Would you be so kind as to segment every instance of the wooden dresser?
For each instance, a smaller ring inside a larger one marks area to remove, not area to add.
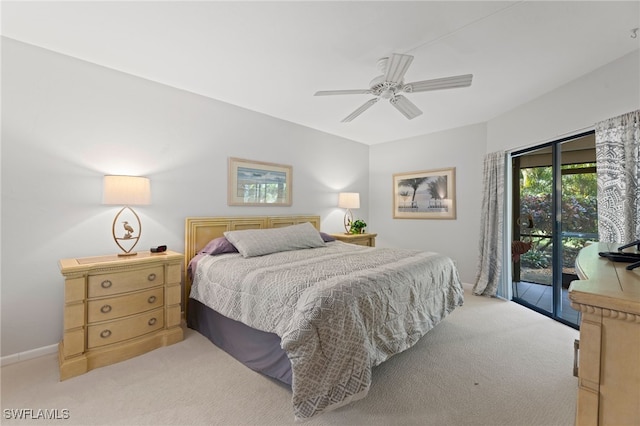
[[[599,256],[599,252],[616,250],[622,244],[596,243],[582,249],[576,260],[576,269],[580,280],[571,283],[569,293],[572,307],[582,313],[578,358],[578,391],[576,417],[576,425],[621,425],[640,425],[640,267],[630,271],[626,270],[627,263],[613,262]]]
[[[346,234],[331,234],[331,236],[340,241],[348,243],[366,246],[375,247],[375,239],[377,234],[364,233],[360,234]]]
[[[63,340],[59,343],[59,359],[60,381],[81,374],[95,368],[115,363],[182,340],[183,332],[181,325],[181,283],[183,255],[172,251],[161,253],[139,252],[136,256],[121,257],[117,255],[59,260],[59,267],[65,279],[64,318]]]

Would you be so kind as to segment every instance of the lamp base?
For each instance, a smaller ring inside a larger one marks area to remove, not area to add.
[[[351,223],[353,222],[353,215],[350,209],[346,209],[344,220],[345,234],[350,234]]]
[[[137,252],[127,252],[129,253],[123,252],[125,253],[118,253],[117,256],[120,257],[126,257],[133,256],[137,255]]]
[[[119,257],[130,256],[135,256],[137,252],[131,252],[140,239],[141,233],[141,223],[139,218],[135,211],[128,206],[124,206],[115,217],[112,226],[112,235],[116,244],[123,252],[118,254]],[[123,223],[124,234],[120,238],[116,234],[116,227],[119,221]],[[136,236],[136,226],[138,231]]]

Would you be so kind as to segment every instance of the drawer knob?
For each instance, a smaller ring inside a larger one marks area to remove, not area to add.
[[[110,337],[112,333],[111,332],[109,329],[105,329],[107,330],[103,330],[100,334],[101,339],[102,338],[106,338]]]
[[[153,295],[148,298],[148,302],[149,304],[153,304],[156,300],[157,299],[156,296]]]
[[[108,305],[103,305],[100,310],[101,312],[105,314],[109,313],[112,309],[111,305],[106,304]]]
[[[112,282],[109,280],[105,280],[101,283],[101,287],[105,289],[110,288],[112,286]]]
[[[152,318],[148,321],[148,325],[151,326],[155,325],[156,321],[157,322],[156,318]]]
[[[152,273],[148,275],[148,281],[154,281],[156,278],[156,274],[154,273]]]

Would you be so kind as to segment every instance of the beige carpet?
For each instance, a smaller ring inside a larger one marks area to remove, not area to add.
[[[572,376],[573,340],[579,336],[577,331],[511,302],[470,295],[468,286],[465,290],[465,305],[455,311],[411,349],[394,357],[374,370],[372,388],[366,398],[311,420],[306,424],[319,425],[573,425],[578,380]],[[293,425],[290,391],[285,387],[244,367],[194,331],[187,329],[185,341],[130,360],[96,370],[59,383],[56,356],[51,355],[2,367],[1,375],[2,424],[73,424],[190,425]],[[20,421],[7,418],[8,409],[47,409],[68,410],[69,420],[51,420]]]

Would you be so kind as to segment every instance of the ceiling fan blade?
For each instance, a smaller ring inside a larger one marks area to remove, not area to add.
[[[348,116],[344,118],[341,122],[349,122],[361,114],[369,108],[378,101],[379,98],[372,98],[354,111]]]
[[[353,89],[351,90],[334,90],[322,91],[318,91],[313,95],[316,96],[339,95],[360,94],[372,94],[372,91],[369,89]]]
[[[422,111],[414,104],[405,97],[401,95],[396,96],[391,98],[390,103],[408,119],[410,120],[422,114]]]
[[[387,60],[386,69],[384,75],[384,81],[390,82],[398,84],[402,81],[405,74],[413,60],[414,57],[410,55],[398,54],[392,54]]]
[[[470,86],[474,75],[470,74],[456,76],[407,83],[402,87],[402,91],[411,93],[412,92],[419,92],[437,90],[455,88]]]

